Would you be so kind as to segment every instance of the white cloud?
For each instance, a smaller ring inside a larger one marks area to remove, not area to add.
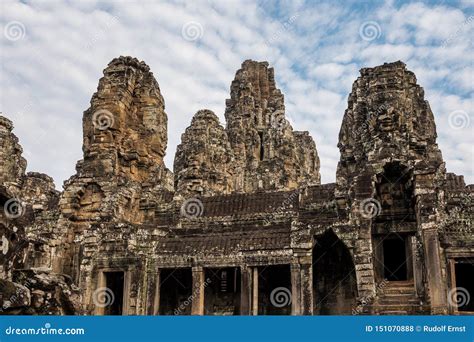
[[[275,69],[277,83],[285,95],[286,104],[296,129],[310,131],[318,146],[323,182],[333,182],[339,154],[337,147],[338,133],[352,83],[358,76],[358,69],[401,59],[415,72],[436,117],[440,144],[449,170],[466,176],[468,182],[474,182],[472,150],[474,121],[463,130],[453,130],[448,124],[448,114],[456,110],[464,110],[472,117],[472,83],[473,77],[471,36],[474,31],[474,21],[468,21],[473,7],[467,2],[440,6],[421,3],[411,3],[397,7],[396,2],[388,1],[375,8],[342,5],[336,2],[274,1],[159,1],[88,1],[70,2],[42,1],[29,3],[7,0],[1,3],[0,17],[1,29],[10,21],[17,20],[24,24],[26,31],[24,39],[13,42],[1,37],[1,110],[14,124],[29,163],[28,169],[47,173],[54,177],[58,186],[74,172],[75,161],[81,158],[82,132],[82,112],[89,107],[89,101],[108,62],[119,55],[132,55],[148,63],[158,81],[165,100],[169,123],[169,144],[165,161],[168,167],[172,167],[176,145],[195,112],[203,107],[213,110],[222,121],[230,84],[237,70],[245,59],[268,60]],[[381,37],[372,41],[364,41],[359,35],[360,24],[373,19],[381,26]],[[182,38],[182,26],[191,21],[199,22],[203,27],[202,37],[194,42]]]

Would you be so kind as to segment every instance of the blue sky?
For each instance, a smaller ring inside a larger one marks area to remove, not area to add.
[[[224,121],[225,99],[229,97],[229,88],[236,71],[245,59],[266,60],[274,67],[277,84],[285,95],[287,115],[295,130],[308,130],[315,139],[321,161],[322,183],[333,182],[339,154],[337,147],[338,134],[350,90],[361,69],[401,59],[415,73],[436,118],[438,139],[448,171],[464,175],[468,183],[474,183],[473,63],[474,1],[356,1],[192,1],[21,1],[3,0],[1,4],[0,18],[1,38],[0,111],[12,120],[28,161],[28,170],[47,173],[53,177],[58,188],[73,174],[76,161],[82,157],[82,114],[89,106],[89,101],[108,62],[119,55],[130,55],[146,62],[154,73],[164,97],[169,121],[168,126],[169,143],[165,160],[167,167],[172,168],[176,146],[194,114],[201,108],[211,109]]]

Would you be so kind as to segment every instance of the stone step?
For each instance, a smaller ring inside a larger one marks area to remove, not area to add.
[[[404,305],[408,304],[409,305],[416,305],[420,304],[420,299],[416,297],[404,298],[393,297],[387,298],[381,297],[377,300],[379,304],[399,304]]]
[[[408,313],[413,313],[419,311],[423,311],[423,305],[410,305],[390,304],[386,304],[380,305],[380,304],[375,306],[376,310],[376,311],[380,312],[395,311],[404,311]]]
[[[388,311],[380,312],[377,314],[384,315],[405,315],[409,314],[408,312],[401,310],[391,310],[393,311]]]
[[[415,287],[413,283],[404,283],[400,284],[389,284],[384,287],[380,290],[381,293],[386,294],[415,294],[416,292]]]
[[[416,293],[414,289],[384,289],[384,291],[383,292],[378,295],[380,296],[416,296]]]

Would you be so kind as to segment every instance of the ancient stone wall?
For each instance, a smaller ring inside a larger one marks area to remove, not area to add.
[[[225,129],[211,110],[199,110],[182,136],[175,157],[174,176],[163,163],[167,141],[167,118],[158,84],[146,64],[130,57],[118,57],[108,65],[83,119],[83,159],[76,164],[76,174],[64,183],[64,192],[57,192],[50,176],[26,171],[26,162],[10,121],[0,115],[0,260],[0,312],[14,314],[347,314],[453,313],[458,309],[448,303],[458,260],[474,260],[472,223],[474,186],[465,184],[461,176],[446,173],[441,153],[436,143],[436,130],[432,113],[414,76],[401,61],[362,70],[351,92],[339,135],[340,159],[335,183],[321,185],[316,144],[308,132],[294,131],[285,118],[284,99],[266,62],[245,61],[232,82],[230,99],[226,102]],[[386,241],[402,242],[392,254],[407,258],[402,281],[391,281],[402,273],[384,273]],[[275,288],[285,288],[292,301],[279,308],[271,304],[271,292]],[[177,282],[168,281],[177,278],[183,288],[176,293]],[[112,297],[112,304],[100,302]]]

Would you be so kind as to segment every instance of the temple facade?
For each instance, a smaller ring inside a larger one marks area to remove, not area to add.
[[[213,111],[205,109],[198,111],[183,134],[175,156],[173,172],[166,167],[163,160],[167,146],[167,116],[159,85],[148,66],[133,57],[118,57],[109,63],[87,110],[83,113],[83,158],[76,164],[76,174],[64,182],[63,191],[57,191],[50,176],[26,171],[26,161],[10,120],[0,115],[0,287],[0,314],[148,315],[295,315],[380,314],[474,314],[474,185],[466,185],[462,176],[448,173],[439,148],[434,117],[414,74],[401,61],[362,69],[350,92],[339,135],[340,156],[335,183],[321,184],[319,159],[316,144],[308,132],[295,131],[285,117],[284,97],[267,62],[245,61],[236,73],[226,104],[224,125]]]

